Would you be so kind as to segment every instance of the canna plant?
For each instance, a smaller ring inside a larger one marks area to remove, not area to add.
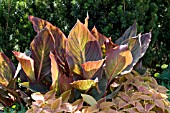
[[[29,16],[29,20],[33,25],[33,27],[37,34],[33,40],[30,45],[30,54],[29,56],[24,53],[13,51],[13,53],[20,64],[21,68],[13,72],[10,76],[15,75],[16,79],[18,75],[20,79],[19,87],[25,87],[27,92],[23,91],[22,88],[18,89],[21,95],[25,95],[27,96],[31,94],[32,99],[35,100],[32,104],[28,112],[63,112],[61,111],[70,112],[84,110],[84,112],[88,109],[92,109],[101,103],[105,102],[111,106],[113,105],[113,102],[109,104],[105,101],[111,99],[116,95],[122,90],[124,86],[124,82],[117,83],[115,88],[115,80],[122,77],[121,75],[128,77],[128,75],[133,69],[133,68],[138,61],[145,53],[149,45],[151,38],[151,32],[142,35],[137,33],[136,22],[131,26],[127,29],[122,37],[121,37],[114,43],[108,38],[97,31],[95,27],[89,32],[88,25],[88,15],[85,21],[85,25],[78,20],[77,22],[70,32],[67,38],[60,29],[54,26],[50,23],[46,21],[39,18],[33,16]],[[6,68],[2,68],[0,75],[4,78],[10,75],[4,75],[2,74]],[[3,56],[0,58],[1,64],[7,61]],[[83,107],[82,108],[83,104],[92,106],[90,107]],[[99,109],[94,109],[94,112],[97,112]],[[0,86],[3,82],[1,79]],[[12,65],[7,65],[9,68]],[[164,100],[167,98],[163,98]]]

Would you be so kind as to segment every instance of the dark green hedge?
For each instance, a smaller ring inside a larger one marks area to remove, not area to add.
[[[28,15],[33,15],[46,20],[50,22],[58,27],[67,35],[78,19],[83,22],[87,12],[88,11],[90,17],[89,24],[89,28],[92,29],[94,25],[102,33],[108,37],[112,36],[112,40],[119,38],[128,27],[133,24],[134,20],[136,20],[138,24],[138,33],[148,32],[152,29],[153,36],[151,44],[146,54],[143,59],[144,64],[148,67],[153,68],[158,64],[169,63],[170,61],[170,44],[170,2],[167,0],[70,0],[72,1],[66,0],[0,0],[0,50],[4,51],[4,53],[11,57],[11,51],[13,50],[24,51],[25,49],[29,49],[30,42],[36,34],[33,30],[31,24],[28,20]]]

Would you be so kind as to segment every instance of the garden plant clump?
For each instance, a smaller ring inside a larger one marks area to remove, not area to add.
[[[158,85],[155,79],[148,75],[142,76],[137,73],[133,68],[139,60],[145,53],[151,40],[151,32],[143,34],[137,34],[136,22],[125,31],[124,35],[113,43],[110,38],[108,38],[97,31],[95,27],[90,31],[88,28],[88,21],[89,17],[87,16],[84,24],[77,20],[77,22],[70,32],[67,38],[61,30],[50,23],[34,16],[29,16],[29,20],[33,25],[33,27],[37,34],[30,45],[30,50],[24,53],[13,51],[14,55],[19,62],[17,69],[12,62],[4,53],[0,53],[0,102],[5,106],[11,106],[14,101],[28,106],[27,112],[38,113],[43,112],[47,113],[52,112],[74,112],[78,113],[99,112],[103,113],[110,112],[131,112],[129,113],[138,112],[142,112],[151,113],[158,112],[166,113],[170,112],[170,104],[167,98],[167,90],[165,87]]]

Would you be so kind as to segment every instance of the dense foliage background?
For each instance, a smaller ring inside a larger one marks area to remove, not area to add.
[[[59,27],[67,36],[69,32],[76,22],[77,18],[78,19],[83,22],[85,17],[88,11],[90,17],[89,24],[89,28],[92,29],[94,25],[96,26],[99,31],[108,37],[111,36],[113,41],[120,37],[128,27],[132,25],[135,20],[137,21],[138,25],[138,33],[149,32],[152,28],[152,35],[153,33],[152,41],[150,45],[149,49],[146,54],[143,58],[143,64],[148,67],[155,69],[157,64],[161,65],[165,63],[167,65],[170,61],[170,49],[167,48],[170,44],[170,2],[167,0],[69,0],[71,1],[65,0],[0,0],[0,51],[3,51],[8,57],[12,58],[12,50],[16,50],[22,52],[29,48],[29,45],[35,35],[31,24],[28,20],[28,15],[33,15],[40,18],[44,19],[50,22],[54,25]],[[160,65],[157,69],[159,70]]]

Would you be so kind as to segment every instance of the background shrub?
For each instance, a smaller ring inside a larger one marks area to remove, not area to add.
[[[0,0],[0,46],[0,50],[4,52],[7,56],[11,58],[12,53],[10,52],[13,50],[22,51],[22,52],[29,48],[29,45],[35,35],[35,33],[32,28],[31,24],[28,20],[28,15],[33,15],[40,18],[45,19],[50,22],[54,25],[59,27],[65,34],[68,34],[77,19],[79,19],[83,22],[87,12],[88,12],[90,17],[89,24],[89,28],[92,29],[94,24],[100,32],[109,37],[111,36],[113,41],[120,37],[123,33],[129,26],[133,24],[134,20],[136,20],[138,24],[138,33],[149,32],[152,28],[152,35],[153,33],[152,41],[150,45],[149,49],[146,54],[143,58],[143,64],[148,67],[152,68],[156,68],[156,64],[168,64],[170,61],[170,50],[168,49],[170,35],[170,28],[169,24],[170,20],[170,2],[167,0],[161,1],[163,0],[118,0],[120,1],[114,0],[70,0],[72,1],[64,0],[22,0]]]

